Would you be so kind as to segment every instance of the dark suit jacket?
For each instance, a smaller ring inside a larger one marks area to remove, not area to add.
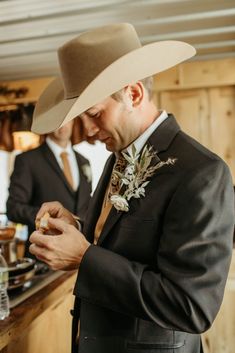
[[[79,170],[80,180],[80,184],[78,190],[74,191],[70,186],[65,177],[63,172],[57,162],[53,153],[46,143],[44,143],[37,148],[18,155],[15,160],[14,170],[11,176],[9,191],[9,197],[7,203],[7,215],[10,220],[28,225],[30,235],[35,228],[35,217],[42,203],[50,201],[58,201],[62,203],[64,207],[84,219],[90,198],[91,188],[91,184],[84,175],[82,166],[90,163],[80,154],[75,152],[76,157]],[[26,252],[26,256],[32,256],[28,252],[28,242]]]
[[[181,131],[173,116],[169,116],[149,138],[148,144],[153,146],[160,160],[166,161],[168,157],[177,158],[176,163],[157,170],[146,188],[146,196],[138,199],[131,199],[129,212],[118,212],[113,208],[109,215],[98,242],[98,246],[91,245],[82,259],[74,292],[76,299],[74,314],[74,338],[79,314],[81,326],[79,344],[79,353],[156,353],[200,353],[200,333],[208,329],[213,321],[221,304],[232,251],[232,241],[234,218],[233,188],[229,170],[221,159]],[[114,161],[112,156],[108,162],[89,208],[84,231],[89,241],[93,242],[94,230]],[[75,344],[73,348],[75,353],[77,349]]]

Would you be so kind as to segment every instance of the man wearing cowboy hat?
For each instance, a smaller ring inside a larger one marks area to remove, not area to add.
[[[231,257],[234,218],[232,181],[227,167],[221,159],[181,131],[173,115],[157,109],[151,97],[151,75],[167,69],[193,56],[196,52],[189,44],[176,41],[163,41],[142,46],[134,29],[130,24],[113,24],[84,33],[65,44],[58,51],[62,80],[57,79],[44,91],[36,107],[32,130],[38,133],[50,132],[79,115],[89,135],[104,142],[107,149],[113,152],[106,165],[92,200],[81,232],[71,214],[58,203],[43,204],[36,218],[41,218],[46,211],[50,212],[49,226],[60,231],[60,236],[47,236],[35,231],[31,236],[31,252],[55,269],[78,269],[78,275],[74,290],[75,302],[73,325],[73,352],[86,353],[99,353],[154,352],[197,353],[202,352],[200,333],[208,329],[213,321],[220,307]]]

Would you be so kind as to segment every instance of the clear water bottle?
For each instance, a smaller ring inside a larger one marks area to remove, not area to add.
[[[6,262],[4,258],[1,253],[1,248],[0,251],[0,320],[4,320],[5,318],[9,316],[10,311],[9,306],[9,298],[7,293],[8,281],[8,267]]]

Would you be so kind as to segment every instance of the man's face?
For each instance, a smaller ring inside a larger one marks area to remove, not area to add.
[[[68,143],[70,140],[72,134],[73,126],[74,121],[71,121],[66,124],[53,132],[54,133],[49,134],[49,135],[52,139],[58,143]]]
[[[114,152],[120,151],[124,149],[139,136],[141,132],[141,128],[139,120],[136,115],[134,110],[131,105],[131,99],[126,97],[125,96],[121,102],[115,100],[111,97],[109,97],[89,109],[80,116],[84,125],[85,130],[88,136],[92,137],[105,143],[107,150]]]

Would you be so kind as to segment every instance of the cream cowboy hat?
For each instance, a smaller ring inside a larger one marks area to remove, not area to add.
[[[32,127],[32,131],[36,133],[42,134],[50,132],[58,128],[79,115],[91,107],[127,85],[168,69],[186,60],[195,55],[196,51],[192,46],[186,43],[178,41],[163,41],[152,43],[142,46],[135,30],[131,24],[125,23],[119,23],[105,26],[83,33],[66,43],[58,49],[58,55],[61,74],[61,78],[57,78],[51,82],[39,98],[34,111]]]

